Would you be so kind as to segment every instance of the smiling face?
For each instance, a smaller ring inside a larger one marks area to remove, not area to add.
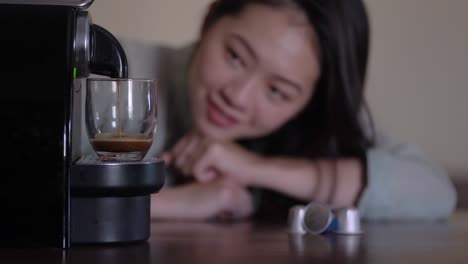
[[[314,92],[314,86],[320,75],[318,41],[314,31],[303,14],[293,7],[271,7],[263,5],[253,4],[246,7],[238,16],[224,16],[204,31],[190,67],[189,80],[192,104],[196,128],[207,136],[221,140],[234,140],[260,137],[270,134],[303,110]]]

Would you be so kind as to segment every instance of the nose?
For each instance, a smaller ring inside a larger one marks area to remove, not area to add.
[[[221,95],[227,104],[237,110],[243,112],[247,110],[252,104],[255,98],[255,87],[258,83],[257,78],[252,75],[250,76],[245,76],[232,81],[221,90]]]

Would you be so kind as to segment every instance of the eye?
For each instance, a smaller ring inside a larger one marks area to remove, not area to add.
[[[277,101],[287,102],[291,100],[290,96],[279,88],[271,85],[271,86],[268,87],[268,95],[272,100]]]
[[[235,66],[243,66],[244,64],[242,60],[235,50],[232,48],[228,47],[226,48],[227,54],[227,59],[229,63]]]

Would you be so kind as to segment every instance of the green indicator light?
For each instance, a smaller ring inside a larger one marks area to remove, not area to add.
[[[73,75],[74,79],[76,79],[77,73],[77,69],[75,66],[73,70]]]

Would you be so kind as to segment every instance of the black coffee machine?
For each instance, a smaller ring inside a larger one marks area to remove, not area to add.
[[[121,78],[127,78],[127,62],[124,50],[114,36],[103,28],[92,23],[87,10],[93,0],[0,0],[0,84],[1,90],[0,119],[3,124],[1,129],[2,175],[0,182],[0,247],[50,247],[67,248],[71,245],[83,243],[121,243],[147,240],[150,233],[150,195],[157,192],[164,184],[163,161],[150,159],[135,163],[102,163],[86,154],[82,102],[84,89],[81,88],[82,80],[92,74]]]

